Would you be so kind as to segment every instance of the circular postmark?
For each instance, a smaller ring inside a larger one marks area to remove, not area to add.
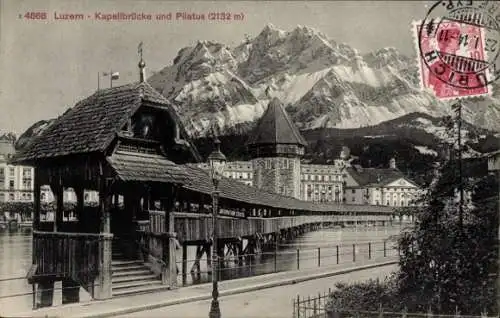
[[[419,54],[422,63],[437,80],[458,89],[477,89],[484,88],[495,81],[500,77],[500,2],[484,0],[480,1],[470,0],[447,0],[435,2],[428,11],[425,17],[417,27],[417,38]]]

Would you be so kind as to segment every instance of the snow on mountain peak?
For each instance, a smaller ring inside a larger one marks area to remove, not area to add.
[[[147,81],[176,105],[185,121],[187,129],[197,135],[203,135],[213,121],[223,131],[236,125],[253,121],[262,115],[270,96],[279,98],[287,108],[298,126],[305,128],[329,127],[350,128],[374,124],[415,112],[425,113],[435,116],[445,115],[448,111],[448,105],[435,99],[432,95],[418,89],[418,74],[414,60],[403,55],[396,48],[387,47],[365,54],[345,43],[337,43],[316,29],[300,25],[288,32],[279,29],[272,24],[267,24],[254,39],[247,35],[242,44],[232,49],[223,44],[210,41],[198,41],[192,46],[181,49],[173,63],[151,77]],[[500,107],[485,107],[500,104],[495,95],[479,102],[463,104],[474,114],[473,122],[491,129],[500,117]]]
[[[411,63],[412,63],[411,59],[401,54],[396,48],[390,47],[386,47],[373,52],[368,53],[364,57],[365,60],[370,67],[378,68],[379,69],[384,67],[389,66],[399,69],[406,67]]]
[[[266,26],[255,39],[254,42],[258,42],[260,45],[269,46],[275,43],[281,39],[286,36],[286,32],[281,30],[277,28],[272,24],[268,23]]]

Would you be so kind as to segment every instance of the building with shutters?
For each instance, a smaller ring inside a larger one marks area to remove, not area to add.
[[[421,193],[420,187],[404,175],[401,171],[397,169],[395,159],[391,159],[388,168],[364,168],[358,165],[346,168],[344,175],[345,194],[344,195],[346,204],[353,204],[397,206],[409,206],[414,204],[414,200],[418,198]]]

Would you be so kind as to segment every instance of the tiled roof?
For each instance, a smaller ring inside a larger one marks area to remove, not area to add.
[[[121,86],[100,90],[79,102],[56,120],[56,121],[31,143],[31,145],[16,157],[16,161],[24,161],[62,156],[66,155],[104,151],[115,137],[117,132],[125,125],[128,119],[141,105],[142,101],[147,101],[164,106],[175,121],[180,125],[182,138],[189,139],[173,107],[166,99],[146,82],[138,82]],[[196,150],[191,147],[191,151],[197,156]]]
[[[385,206],[369,206],[341,204],[315,203],[273,193],[262,190],[255,187],[246,185],[238,181],[227,178],[222,178],[218,188],[221,197],[250,204],[285,209],[328,212],[354,212],[359,211],[370,212],[385,212],[390,213],[393,208]],[[191,164],[184,165],[189,178],[184,187],[191,190],[207,194],[211,194],[214,190],[212,182],[208,172]]]
[[[401,178],[405,177],[403,173],[397,169],[386,168],[388,169],[372,168],[348,167],[347,171],[357,183],[361,186],[382,186]]]
[[[267,109],[263,116],[260,119],[255,129],[248,142],[249,145],[262,144],[296,144],[304,146],[307,146],[307,143],[294,124],[286,112],[281,102],[275,97],[269,104]]]
[[[107,160],[119,178],[123,181],[138,181],[161,182],[183,184],[186,180],[187,176],[185,170],[182,166],[179,166],[160,155],[144,154],[118,151],[111,156],[106,158]]]

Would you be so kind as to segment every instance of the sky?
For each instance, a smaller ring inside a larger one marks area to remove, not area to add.
[[[120,78],[112,83],[115,86],[138,81],[138,62],[137,45],[142,41],[147,75],[171,64],[180,49],[194,44],[199,40],[212,40],[234,47],[242,42],[246,35],[254,37],[269,23],[282,30],[290,31],[299,24],[315,28],[337,42],[348,44],[362,53],[386,47],[394,47],[408,55],[416,55],[410,27],[412,22],[424,18],[428,1],[325,1],[311,2],[291,1],[172,1],[150,0],[0,0],[0,132],[14,132],[19,135],[37,121],[56,117],[80,100],[92,94],[97,88],[98,73],[112,70],[120,72]],[[107,14],[115,12],[152,14],[152,21],[105,21],[96,19],[96,14]],[[237,21],[208,21],[208,13],[223,12],[243,18]],[[205,14],[205,20],[199,21],[174,19],[177,13]],[[65,14],[83,14],[84,20],[66,20],[54,19]],[[154,20],[157,14],[171,13],[175,16],[171,21]],[[101,77],[101,87],[109,87],[109,78]],[[47,19],[35,19],[45,14]]]

